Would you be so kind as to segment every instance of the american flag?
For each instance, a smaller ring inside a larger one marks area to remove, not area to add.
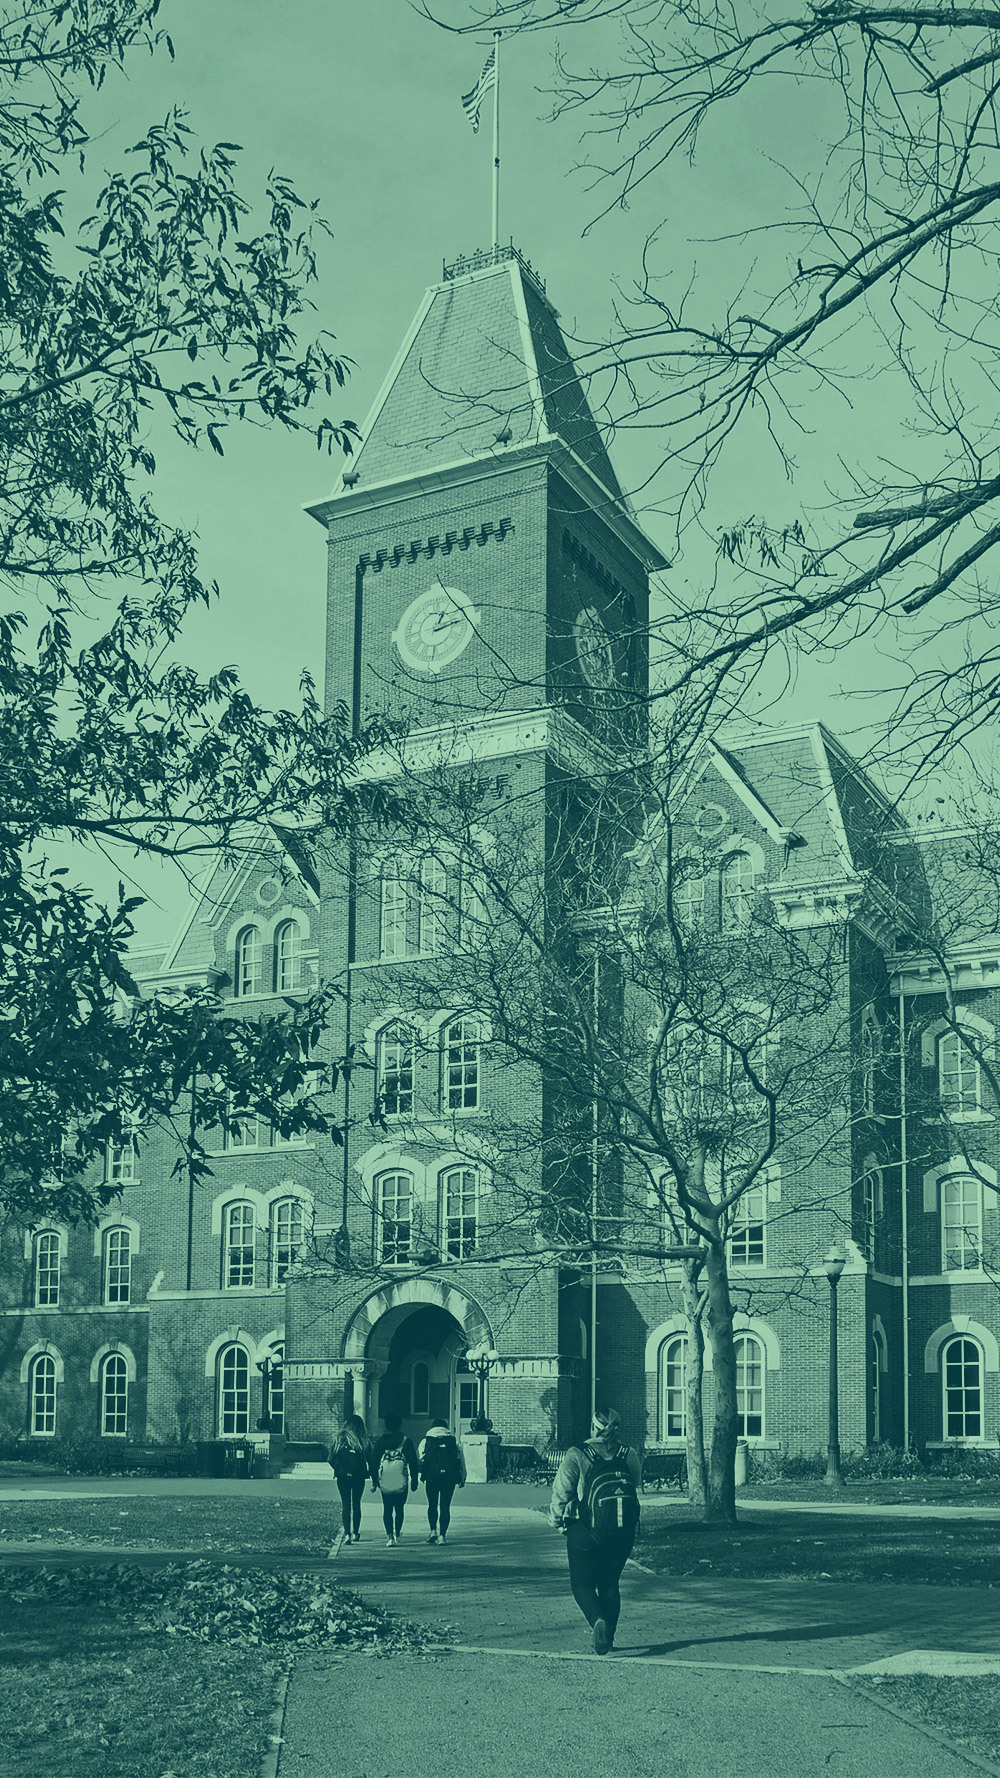
[[[476,85],[467,93],[462,95],[462,105],[471,124],[474,132],[478,132],[481,105],[488,92],[495,87],[496,79],[496,52],[495,47],[490,52]]]

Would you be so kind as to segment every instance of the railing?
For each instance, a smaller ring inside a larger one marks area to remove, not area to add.
[[[450,281],[512,259],[516,261],[542,294],[545,295],[545,285],[527,259],[511,241],[509,244],[488,250],[483,249],[469,255],[463,256],[450,264],[444,262],[442,270],[443,281]]]

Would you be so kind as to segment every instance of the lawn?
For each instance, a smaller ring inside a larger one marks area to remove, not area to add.
[[[1000,1525],[989,1521],[834,1515],[772,1511],[745,1515],[734,1528],[706,1524],[690,1507],[656,1502],[646,1499],[636,1557],[649,1568],[674,1577],[706,1575],[747,1579],[825,1578],[838,1581],[912,1583],[965,1587],[1000,1586]]]
[[[126,1562],[55,1567],[0,1567],[0,1674],[5,1706],[0,1715],[0,1771],[9,1778],[165,1778],[244,1778],[257,1772],[270,1743],[277,1681],[297,1648],[323,1648],[336,1658],[349,1648],[375,1654],[423,1648],[426,1632],[372,1606],[319,1573],[283,1574],[196,1560],[148,1569]]]
[[[957,1745],[994,1762],[1000,1759],[1000,1688],[995,1677],[963,1678],[920,1675],[895,1678],[852,1678],[851,1685],[876,1701],[936,1730]]]
[[[255,1493],[250,1485],[246,1494],[203,1496],[148,1495],[120,1496],[98,1500],[74,1499],[70,1494],[59,1500],[3,1502],[0,1506],[0,1549],[4,1541],[64,1544],[92,1543],[117,1547],[325,1557],[340,1528],[340,1500],[286,1500]],[[381,1513],[368,1496],[364,1510],[364,1531],[381,1533]]]

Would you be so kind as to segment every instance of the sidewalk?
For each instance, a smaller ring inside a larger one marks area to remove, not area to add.
[[[487,1514],[460,1499],[446,1547],[427,1546],[423,1514],[410,1508],[401,1546],[387,1550],[370,1519],[368,1540],[340,1549],[330,1564],[337,1578],[384,1607],[438,1626],[458,1643],[435,1657],[402,1656],[377,1664],[361,1656],[300,1658],[288,1692],[277,1778],[331,1778],[332,1772],[380,1773],[404,1769],[414,1778],[489,1765],[492,1778],[545,1778],[560,1770],[641,1778],[796,1778],[828,1768],[842,1778],[967,1778],[971,1769],[994,1771],[844,1687],[843,1672],[931,1651],[1000,1656],[1000,1594],[915,1586],[883,1588],[809,1582],[666,1581],[630,1564],[623,1578],[623,1613],[614,1655],[599,1659],[568,1588],[564,1542],[536,1513],[517,1509]],[[917,1668],[934,1666],[936,1657],[921,1656]]]

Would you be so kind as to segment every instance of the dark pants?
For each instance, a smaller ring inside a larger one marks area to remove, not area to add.
[[[426,1478],[425,1483],[428,1523],[432,1532],[439,1531],[442,1535],[446,1534],[450,1524],[450,1506],[456,1485],[456,1481],[440,1478]]]
[[[362,1499],[366,1477],[358,1479],[337,1477],[342,1504],[342,1522],[345,1535],[360,1533]]]
[[[589,1624],[593,1626],[598,1618],[603,1618],[612,1639],[620,1616],[621,1602],[619,1579],[632,1548],[633,1539],[594,1544],[586,1527],[571,1523],[567,1531],[567,1547],[570,1581],[573,1596]]]
[[[382,1493],[383,1511],[383,1522],[387,1535],[398,1535],[402,1529],[404,1517],[404,1510],[407,1494],[405,1490],[397,1493]]]

